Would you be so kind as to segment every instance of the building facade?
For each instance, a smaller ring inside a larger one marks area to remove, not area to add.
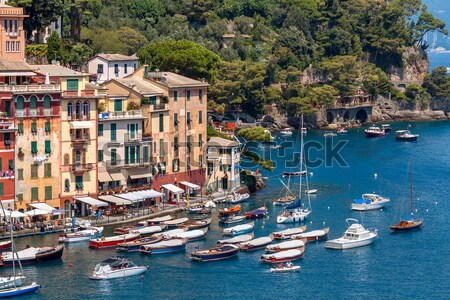
[[[2,112],[0,116],[0,198],[4,209],[10,208],[14,210],[15,190],[15,186],[14,182],[15,178],[15,171],[14,167],[15,163],[15,142],[16,128],[14,122],[13,107],[12,94],[8,91],[0,91],[0,111]]]
[[[24,19],[29,16],[24,14],[23,8],[19,7],[14,7],[4,4],[0,4],[0,57],[11,60],[23,60],[25,56],[25,33],[24,29],[23,24]]]
[[[122,78],[131,75],[138,67],[138,59],[135,55],[129,56],[118,54],[103,54],[103,53],[95,56],[88,61],[88,73],[97,75],[96,77],[98,82],[104,82],[116,78]]]

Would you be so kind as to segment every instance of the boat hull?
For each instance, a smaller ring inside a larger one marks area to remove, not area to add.
[[[239,248],[237,247],[232,247],[231,249],[223,251],[215,251],[211,250],[207,251],[202,251],[194,252],[190,253],[189,258],[192,260],[202,262],[214,261],[226,259],[233,257],[239,253]]]
[[[266,242],[266,243],[255,246],[249,245],[245,245],[241,246],[241,251],[245,252],[257,250],[263,249],[267,246],[273,242],[271,241]]]
[[[385,136],[385,132],[365,132],[366,137],[368,138],[372,138],[381,137]]]
[[[157,254],[164,254],[176,252],[185,250],[186,246],[186,244],[184,244],[178,246],[154,249],[145,249],[141,248],[139,252],[152,255]]]
[[[300,271],[300,266],[293,266],[291,267],[276,268],[272,268],[271,267],[270,272],[275,273],[283,273],[292,272],[296,272]]]
[[[339,242],[339,239],[335,240],[331,240],[326,242],[325,247],[329,249],[339,250],[343,250],[356,248],[366,246],[372,244],[375,237],[374,235],[373,237],[362,240],[347,242],[343,243]]]
[[[0,250],[10,249],[12,244],[12,242],[10,241],[3,241],[5,242],[0,242]]]
[[[39,262],[44,262],[57,259],[61,259],[64,249],[65,248],[64,245],[60,245],[56,247],[51,249],[42,251],[42,250],[36,254],[36,261]]]
[[[33,282],[31,285],[8,289],[2,290],[0,290],[0,298],[12,297],[30,293],[33,293],[37,291],[41,286]]]
[[[103,240],[102,238],[93,240],[92,238],[89,242],[89,247],[91,248],[98,249],[111,248],[116,247],[119,243],[123,243],[130,242],[135,240],[140,236],[138,235],[133,236],[135,237],[131,237],[123,239],[119,239],[109,240],[105,239]]]
[[[351,209],[355,211],[364,211],[375,210],[380,209],[384,207],[388,201],[384,202],[383,202],[371,204],[353,204],[351,205]]]
[[[405,232],[412,231],[420,229],[423,223],[422,221],[415,221],[412,225],[408,226],[402,226],[396,225],[388,227],[394,232]]]
[[[281,263],[295,260],[299,259],[303,256],[303,252],[302,252],[299,254],[287,257],[279,258],[267,258],[263,255],[260,260],[263,262],[268,263]]]
[[[301,213],[295,212],[292,215],[288,216],[284,216],[282,215],[277,217],[277,223],[280,224],[284,224],[295,223],[304,222],[305,220],[308,216],[310,212],[305,213]]]
[[[396,140],[402,142],[413,142],[417,141],[418,137],[419,136],[407,137],[403,137],[400,136],[396,137]]]
[[[95,273],[90,277],[91,279],[100,280],[111,279],[120,278],[139,275],[147,271],[147,267],[145,266],[139,266],[131,268],[117,270],[110,272],[106,274],[95,274]]]
[[[87,241],[91,239],[100,238],[102,235],[102,233],[98,233],[93,235],[73,237],[67,236],[63,236],[59,237],[59,242],[68,243],[73,243]]]

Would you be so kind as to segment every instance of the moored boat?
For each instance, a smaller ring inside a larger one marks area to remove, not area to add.
[[[273,239],[279,240],[288,239],[293,235],[302,233],[306,230],[306,226],[301,226],[299,227],[291,228],[276,232],[273,232],[272,235],[275,238]]]
[[[305,242],[302,240],[295,239],[297,240],[290,240],[280,243],[266,246],[265,250],[270,253],[284,251],[292,249],[300,249],[305,247]]]
[[[117,251],[128,252],[139,251],[139,250],[142,245],[146,245],[155,243],[160,242],[163,238],[163,236],[152,236],[148,237],[140,238],[139,239],[129,242],[124,243],[120,243],[118,244],[116,249]]]
[[[381,195],[373,194],[363,194],[361,199],[355,199],[351,205],[351,209],[357,211],[363,211],[379,209],[383,208],[390,200],[389,198],[380,196]]]
[[[227,239],[218,240],[217,243],[217,245],[231,244],[238,244],[252,240],[254,237],[253,233],[249,234],[245,234],[237,236]]]
[[[60,241],[58,242],[69,243],[78,242],[90,240],[90,239],[95,238],[101,237],[103,231],[103,227],[90,227],[90,228],[72,233],[67,233],[60,235],[58,239]]]
[[[262,262],[271,263],[277,263],[290,261],[298,259],[302,257],[304,252],[304,248],[299,248],[301,249],[294,249],[282,251],[274,253],[265,254],[261,255],[260,259]]]
[[[264,217],[267,213],[268,211],[266,207],[264,206],[259,208],[258,208],[245,213],[244,212],[244,216],[248,219],[253,219],[260,218]]]
[[[287,128],[285,129],[284,129],[281,131],[280,132],[281,135],[290,136],[294,133],[289,129],[291,128]]]
[[[293,177],[304,176],[306,175],[306,171],[299,171],[297,172],[283,172],[283,177]]]
[[[157,225],[161,223],[162,222],[168,221],[173,219],[174,218],[170,215],[166,215],[166,216],[159,217],[146,220],[147,223],[151,225]]]
[[[9,241],[4,241],[0,242],[0,250],[10,249],[12,244],[12,241],[8,240]]]
[[[287,196],[278,198],[273,201],[273,206],[282,206],[290,204],[294,202],[296,198],[296,196],[294,195],[289,195]]]
[[[153,235],[154,236],[158,236],[156,237],[162,236],[160,237],[164,238],[164,236],[169,236],[169,235],[181,233],[187,231],[187,228],[177,228],[164,232],[160,232]]]
[[[315,230],[307,232],[304,232],[299,234],[291,235],[290,239],[300,239],[304,241],[306,240],[308,242],[315,241],[319,241],[327,238],[329,232],[329,228],[325,228],[320,230]]]
[[[232,224],[239,223],[245,220],[247,218],[244,216],[238,216],[233,214],[231,215],[222,217],[219,219],[219,223],[224,224]]]
[[[413,142],[417,140],[419,136],[418,134],[413,134],[408,130],[399,130],[397,131],[395,136],[397,141]]]
[[[182,224],[183,224],[190,220],[187,218],[178,218],[180,219],[175,219],[162,222],[161,223],[162,225],[166,225],[170,228],[175,228]]]
[[[121,235],[129,233],[132,231],[140,229],[145,227],[146,226],[141,224],[143,223],[139,223],[136,225],[130,226],[118,227],[114,229],[113,233],[117,235]]]
[[[244,201],[250,197],[251,196],[247,193],[242,194],[233,192],[233,193],[229,195],[226,197],[226,201],[233,204],[239,203]]]
[[[189,254],[189,257],[191,260],[203,262],[220,260],[230,258],[238,254],[239,250],[238,246],[231,244],[227,244],[204,250],[194,251]]]
[[[204,207],[204,205],[202,204],[197,204],[186,208],[186,211],[189,213],[197,213],[203,209]]]
[[[205,238],[207,231],[208,233],[208,228],[204,228],[200,229],[197,229],[178,233],[174,233],[169,235],[164,235],[164,239],[166,240],[173,239],[181,239],[185,240],[189,242]]]
[[[330,240],[325,243],[325,247],[331,249],[342,250],[360,247],[368,245],[372,243],[377,236],[377,232],[365,229],[362,225],[358,223],[358,220],[349,218],[345,220],[349,226],[349,227],[341,238]],[[350,222],[354,222],[354,223],[350,225]]]
[[[220,209],[218,210],[219,216],[224,216],[238,213],[240,211],[241,207],[240,205],[236,205],[236,206],[228,208]]]
[[[176,239],[172,239],[170,240],[164,240],[160,242],[152,244],[144,245],[142,245],[139,251],[142,253],[147,254],[162,254],[176,252],[184,250],[186,248],[187,240]]]
[[[390,132],[392,129],[390,124],[382,124],[381,127],[382,130],[386,133]]]
[[[374,126],[372,126],[365,130],[365,134],[367,138],[369,138],[380,137],[385,136],[386,132],[382,129],[380,127]]]
[[[89,240],[89,247],[97,249],[106,248],[116,247],[119,243],[124,243],[132,241],[137,239],[140,235],[136,233],[128,233],[130,234],[119,235],[107,237],[103,237]]]
[[[327,131],[324,133],[324,137],[328,138],[329,137],[334,137],[338,135],[334,132],[332,131]]]
[[[95,269],[92,276],[89,278],[99,280],[121,278],[131,276],[139,275],[143,273],[147,270],[147,266],[138,266],[128,259],[124,258],[112,257],[114,258],[107,259],[96,265]]]
[[[262,237],[258,238],[245,242],[243,242],[239,244],[241,251],[249,251],[261,249],[265,248],[268,245],[272,243],[273,239],[273,237],[271,236],[265,236],[267,237]]]
[[[187,228],[187,230],[190,230],[204,228],[209,226],[211,222],[211,218],[207,219],[194,221],[185,223],[178,226],[178,228]]]
[[[7,252],[2,254],[3,266],[7,267],[12,266],[14,260],[14,264],[18,264],[17,256],[20,260],[21,265],[29,265],[56,259],[61,259],[64,249],[64,244],[56,246],[42,247],[29,247],[23,250],[17,251],[13,256],[13,252]]]
[[[24,286],[9,288],[1,290],[0,291],[0,298],[11,297],[17,296],[25,294],[33,293],[42,287],[38,284],[34,282],[33,282],[29,285]]]
[[[150,226],[146,226],[138,229],[132,230],[129,233],[139,234],[142,237],[144,237],[152,235],[159,232],[164,231],[167,227],[167,225],[162,225],[162,224],[160,225]]]
[[[254,222],[250,223],[239,225],[232,227],[223,229],[222,234],[228,236],[234,236],[249,233],[253,231],[254,229]]]
[[[11,276],[13,275],[6,277],[0,277],[0,290],[17,287],[19,287],[23,285],[23,280],[27,277],[18,275],[16,276]]]

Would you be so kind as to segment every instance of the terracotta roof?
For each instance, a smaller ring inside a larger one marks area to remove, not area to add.
[[[163,95],[163,90],[154,85],[147,81],[137,76],[128,76],[130,77],[122,78],[117,78],[110,80],[112,81],[116,81],[130,88],[143,95]]]
[[[225,139],[218,137],[211,137],[207,144],[208,147],[235,147],[239,146],[239,143],[235,141]]]
[[[170,88],[188,87],[193,86],[209,86],[209,83],[193,79],[175,73],[169,72],[149,72],[148,79],[153,80],[157,82]]]
[[[0,72],[3,71],[32,71],[32,68],[25,62],[20,60],[16,61],[5,59],[0,58]]]
[[[108,54],[100,53],[93,57],[99,57],[104,59],[108,61],[125,61],[136,60],[138,59],[136,55],[137,54],[134,54],[130,56],[119,54]],[[92,58],[91,59],[92,61]]]
[[[49,76],[67,77],[80,76],[87,76],[88,74],[73,70],[69,68],[59,65],[50,64],[46,64],[44,65],[30,65],[30,67],[36,72],[45,75],[49,72]]]

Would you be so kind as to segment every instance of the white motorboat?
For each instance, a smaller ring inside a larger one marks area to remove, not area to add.
[[[173,239],[169,240],[164,240],[160,242],[152,244],[144,245],[141,246],[140,251],[141,253],[152,254],[163,254],[176,252],[180,251],[185,250],[186,246],[187,240],[177,239]]]
[[[175,219],[162,222],[161,223],[161,224],[166,225],[170,228],[171,227],[177,227],[177,226],[185,223],[190,220],[187,218],[178,218],[180,219]]]
[[[234,244],[238,244],[252,240],[254,237],[253,233],[249,234],[247,234],[236,236],[232,238],[219,240],[217,241],[217,245]]]
[[[363,211],[379,209],[383,208],[390,200],[389,198],[380,196],[381,195],[373,194],[363,194],[361,199],[355,199],[351,205],[351,209],[357,211]]]
[[[102,236],[102,233],[104,228],[102,227],[90,227],[90,228],[72,233],[68,233],[64,234],[59,237],[59,242],[69,243],[76,242],[85,241],[89,240],[93,238],[98,238]]]
[[[16,276],[0,277],[0,289],[6,289],[10,288],[19,287],[23,285],[23,280],[25,280],[25,276],[20,276],[18,275]]]
[[[143,273],[147,270],[148,266],[137,266],[131,261],[125,258],[113,257],[102,262],[96,265],[95,269],[92,276],[89,278],[99,280],[108,279],[121,278],[131,276],[139,275]]]
[[[287,224],[292,223],[303,222],[308,217],[311,212],[312,211],[307,208],[297,208],[292,211],[287,210],[282,213],[281,215],[277,216],[277,223],[280,224]],[[296,203],[291,204],[292,205]],[[289,209],[288,206],[287,209]]]
[[[239,225],[232,227],[223,229],[223,232],[222,230],[223,235],[234,236],[252,232],[254,229],[254,222],[250,223]]]
[[[227,202],[230,203],[234,204],[239,203],[244,201],[250,197],[251,196],[247,193],[242,194],[233,192],[233,193],[227,196],[226,199]]]
[[[373,231],[365,229],[362,225],[358,223],[358,220],[349,218],[345,220],[349,226],[349,227],[341,238],[330,240],[325,243],[325,247],[330,249],[343,250],[348,249],[365,246],[371,244],[377,236],[377,231],[375,230]],[[355,222],[354,223],[350,225],[351,222]]]
[[[308,227],[304,226],[300,226],[300,227],[291,228],[276,232],[274,232],[271,234],[274,238],[275,239],[279,240],[288,239],[293,235],[303,233],[306,229]]]
[[[141,237],[152,235],[155,233],[157,233],[163,231],[167,228],[167,225],[157,225],[155,226],[148,226],[133,230],[130,230],[129,234],[130,233],[136,233],[140,234]]]
[[[333,137],[337,136],[337,134],[331,131],[327,131],[324,133],[324,137]]]
[[[317,189],[308,189],[310,190],[305,190],[305,193],[308,194],[316,194],[317,193]]]
[[[284,242],[276,244],[266,246],[266,252],[270,252],[269,253],[284,251],[292,249],[299,249],[304,247],[305,245],[304,241],[303,240],[299,240],[295,239],[297,240],[291,240]]]
[[[171,239],[186,239],[188,242],[200,239],[205,238],[207,231],[208,233],[208,228],[202,228],[204,229],[199,229],[188,231],[176,233],[173,233],[168,235],[164,235],[164,239],[166,240]]]
[[[280,263],[280,264],[273,266],[270,270],[270,272],[274,273],[278,273],[295,272],[300,271],[301,268],[302,267],[298,266],[293,265],[290,261],[283,264]]]
[[[247,218],[244,216],[237,216],[233,214],[228,217],[221,217],[219,220],[220,223],[225,224],[232,224],[239,223],[245,220]]]
[[[78,224],[81,229],[87,229],[91,227],[92,227],[92,226],[89,220],[81,220]]]
[[[387,135],[386,134],[386,132],[382,129],[380,127],[374,126],[372,126],[365,130],[365,134],[367,138],[379,137]]]
[[[274,253],[263,254],[260,258],[261,262],[273,263],[277,263],[290,261],[301,258],[304,252],[304,248],[300,248],[302,249],[292,249],[284,251],[282,251]]]
[[[281,135],[289,136],[293,134],[291,130],[288,128],[285,129],[281,131],[280,132]]]
[[[258,238],[245,242],[243,242],[239,244],[241,251],[249,251],[254,250],[261,249],[272,243],[273,239],[273,237],[271,236],[265,236],[267,237],[262,237]]]
[[[307,242],[316,241],[322,240],[327,238],[329,232],[329,228],[323,228],[325,229],[317,230],[313,230],[308,232],[304,232],[299,234],[291,235],[290,239],[300,239]]]

